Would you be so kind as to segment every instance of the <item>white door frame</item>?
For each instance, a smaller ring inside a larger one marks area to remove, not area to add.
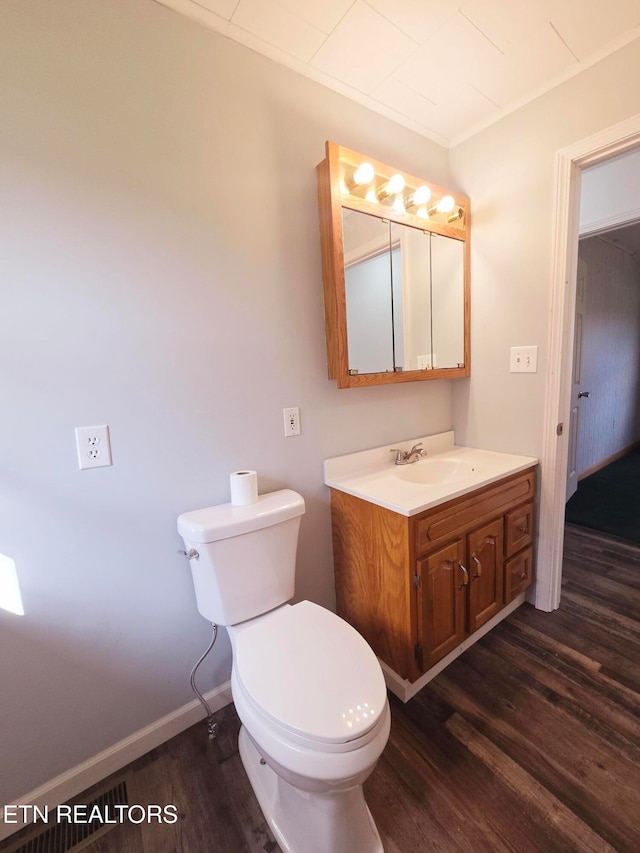
[[[537,580],[535,595],[535,607],[547,611],[555,610],[560,604],[563,548],[571,381],[573,346],[579,216],[580,176],[582,168],[595,164],[640,144],[640,114],[559,151],[556,156],[556,180],[550,328],[548,347],[547,388],[545,402],[541,464],[541,485]],[[563,424],[563,435],[557,436],[557,424]]]
[[[584,393],[583,382],[584,326],[586,292],[587,264],[579,254],[577,262],[576,291],[574,317],[574,333],[570,413],[568,427],[568,453],[566,502],[577,492],[579,473],[578,469],[579,443],[579,435],[583,418],[581,414],[582,409],[581,394]]]

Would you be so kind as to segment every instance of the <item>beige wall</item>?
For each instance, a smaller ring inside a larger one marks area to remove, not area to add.
[[[454,385],[454,424],[457,439],[474,446],[535,455],[541,454],[551,303],[551,270],[554,235],[555,152],[640,112],[640,89],[633,83],[640,73],[640,41],[635,42],[451,150],[452,173],[472,201],[472,377]],[[530,344],[540,346],[537,374],[509,374],[509,347]]]
[[[6,803],[191,700],[188,672],[208,640],[209,627],[196,610],[191,580],[174,525],[179,512],[229,500],[228,473],[244,466],[259,470],[262,492],[288,486],[301,491],[308,507],[302,526],[296,594],[329,606],[334,602],[328,491],[321,482],[323,458],[451,428],[451,385],[444,381],[340,392],[326,377],[321,271],[315,172],[328,138],[441,184],[448,184],[447,151],[149,0],[5,0],[0,5],[0,255],[2,259],[0,325],[2,412],[0,420],[0,551],[16,561],[26,612],[22,618],[0,610],[0,803]],[[111,425],[114,467],[78,472],[73,427],[103,423]],[[208,690],[229,678],[230,649],[225,633],[202,671],[201,689]],[[302,436],[284,439],[282,406],[301,408]]]

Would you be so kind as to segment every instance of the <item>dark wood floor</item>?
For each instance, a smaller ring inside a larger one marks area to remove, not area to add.
[[[524,604],[405,705],[392,698],[392,734],[386,750],[366,786],[366,795],[387,853],[513,851],[520,853],[568,853],[572,851],[640,851],[640,549],[582,528],[567,527],[562,608],[549,615]],[[120,825],[85,849],[93,853],[232,853],[279,850],[265,824],[242,767],[236,748],[238,722],[232,707],[220,711],[221,735],[214,745],[208,744],[204,723],[187,731],[133,764],[129,802],[179,805],[180,821],[174,826]]]

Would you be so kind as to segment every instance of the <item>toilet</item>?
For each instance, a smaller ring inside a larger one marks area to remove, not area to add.
[[[227,627],[233,650],[231,685],[233,699],[241,724],[239,749],[242,761],[264,815],[284,853],[378,853],[383,850],[379,835],[365,801],[362,787],[386,745],[390,729],[390,713],[383,674],[373,651],[355,629],[332,612],[308,601],[288,604],[294,593],[296,550],[304,499],[289,489],[258,496],[257,502],[246,506],[227,504],[185,513],[178,517],[178,530],[189,554],[198,610],[210,622]]]

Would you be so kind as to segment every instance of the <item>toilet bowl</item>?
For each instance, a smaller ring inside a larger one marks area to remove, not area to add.
[[[178,527],[190,555],[198,608],[210,621],[227,626],[233,653],[231,684],[233,700],[242,725],[239,737],[240,756],[263,813],[284,853],[382,853],[382,844],[363,795],[362,784],[371,773],[389,738],[390,714],[382,670],[371,648],[352,626],[328,610],[307,600],[291,605],[299,517],[305,509],[301,496],[285,490],[259,497],[258,504],[247,507],[214,507],[179,516]]]
[[[370,772],[387,740],[389,732],[389,713],[384,680],[377,659],[362,637],[348,624],[331,612],[307,601],[292,605],[285,605],[265,617],[231,628],[229,632],[233,648],[232,693],[239,716],[254,741],[265,753],[265,760],[278,766],[306,790],[326,791],[361,783],[362,774]]]
[[[353,628],[328,610],[306,601],[293,605],[285,605],[264,616],[228,629],[233,647],[232,696],[243,727],[240,738],[240,755],[262,808],[284,850],[313,853],[322,851],[364,853],[383,850],[380,840],[362,793],[362,784],[373,769],[389,738],[390,714],[381,668],[369,646]]]

